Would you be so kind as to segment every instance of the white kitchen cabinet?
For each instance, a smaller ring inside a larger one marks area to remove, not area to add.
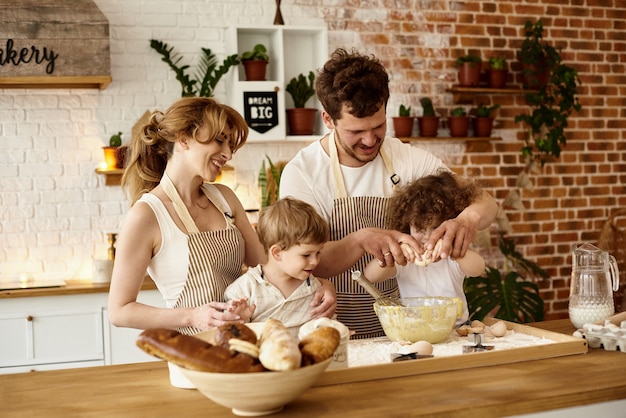
[[[241,54],[252,49],[258,43],[265,45],[270,58],[267,68],[266,81],[246,81],[243,65],[239,65],[236,71],[229,71],[228,103],[243,115],[250,126],[249,141],[293,140],[308,141],[317,139],[325,133],[326,129],[321,120],[321,105],[315,96],[308,101],[307,106],[318,108],[314,136],[288,136],[285,108],[294,107],[290,96],[286,91],[286,84],[301,73],[308,77],[309,72],[319,70],[328,58],[327,28],[321,27],[276,26],[260,27],[234,27],[229,29],[226,43],[228,54]]]
[[[0,374],[13,373],[35,370],[50,370],[54,369],[108,365],[157,360],[138,349],[134,342],[140,330],[115,328],[109,323],[106,309],[109,293],[100,293],[14,298],[1,299],[0,305]],[[139,301],[156,306],[164,306],[160,294],[155,290],[145,290],[140,292]]]

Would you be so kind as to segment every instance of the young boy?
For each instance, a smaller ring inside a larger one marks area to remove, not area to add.
[[[247,298],[249,306],[235,306],[235,310],[244,321],[261,322],[271,318],[279,319],[295,336],[300,325],[313,319],[310,315],[314,294],[321,285],[319,280],[311,274],[319,262],[322,248],[329,239],[329,226],[311,205],[299,200],[287,197],[262,210],[258,222],[257,229],[260,240],[267,254],[267,262],[250,269],[227,288],[225,292],[226,301]]]
[[[474,183],[460,180],[452,173],[443,169],[436,174],[421,178],[399,189],[389,201],[388,224],[390,228],[411,234],[419,242],[426,244],[432,230],[448,219],[454,218],[481,195],[481,189]],[[388,279],[396,274],[401,297],[437,296],[458,297],[463,301],[463,314],[456,324],[464,323],[468,317],[467,301],[463,289],[463,281],[466,276],[476,276],[482,274],[485,268],[485,261],[476,251],[468,250],[463,258],[438,259],[439,245],[432,251],[416,250],[402,243],[402,249],[409,263],[405,266],[384,267],[384,263],[370,262],[363,271],[364,276],[372,283]]]

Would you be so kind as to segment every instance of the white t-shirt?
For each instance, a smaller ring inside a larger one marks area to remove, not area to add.
[[[282,173],[280,187],[280,197],[291,196],[313,205],[326,220],[330,220],[335,195],[334,180],[330,159],[322,147],[320,141],[316,141],[303,149],[289,162]],[[441,160],[426,150],[401,142],[399,139],[387,136],[382,145],[393,166],[394,172],[400,177],[400,185],[406,184],[417,178],[436,173],[439,168],[447,168]],[[373,161],[361,167],[353,167],[341,166],[348,197],[367,196],[390,197],[393,193],[392,183],[390,179],[390,174],[387,170],[379,154]]]
[[[424,267],[409,263],[405,266],[397,265],[397,281],[401,297],[415,297],[434,296],[457,297],[461,299],[463,305],[461,318],[456,321],[456,325],[460,325],[467,321],[469,315],[466,298],[464,293],[463,286],[465,275],[457,262],[449,258],[447,258],[428,265]]]

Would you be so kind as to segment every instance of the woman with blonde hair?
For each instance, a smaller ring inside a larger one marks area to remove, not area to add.
[[[248,128],[244,119],[233,109],[210,98],[187,97],[178,100],[165,112],[155,111],[139,136],[133,139],[129,161],[122,182],[129,195],[132,204],[119,235],[109,298],[109,319],[114,325],[141,329],[158,328],[171,328],[187,334],[192,334],[229,322],[242,320],[234,312],[233,304],[226,304],[224,297],[225,288],[241,275],[243,265],[256,266],[267,258],[263,248],[240,202],[232,190],[225,185],[213,183],[223,167],[247,140]],[[158,308],[140,303],[136,299],[147,271],[163,296],[167,308]],[[316,296],[319,314],[335,309],[335,292],[328,282]]]

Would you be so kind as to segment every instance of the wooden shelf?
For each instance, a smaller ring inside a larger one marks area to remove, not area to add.
[[[536,90],[527,90],[519,87],[503,88],[490,88],[485,86],[471,87],[464,87],[457,85],[455,85],[451,88],[445,90],[453,94],[453,101],[455,104],[464,103],[473,103],[474,97],[477,94],[519,94],[517,95],[532,93],[536,93]]]
[[[498,141],[502,139],[499,137],[401,137],[400,140],[405,143],[418,142],[432,142],[436,141],[457,142],[483,142]]]
[[[104,90],[112,81],[112,76],[39,76],[37,77],[0,77],[0,88],[8,89],[9,88],[25,88],[34,89],[57,88],[80,88],[97,89]]]
[[[125,169],[104,169],[98,168],[94,171],[98,174],[105,175],[105,185],[110,186],[121,185],[121,179]]]

